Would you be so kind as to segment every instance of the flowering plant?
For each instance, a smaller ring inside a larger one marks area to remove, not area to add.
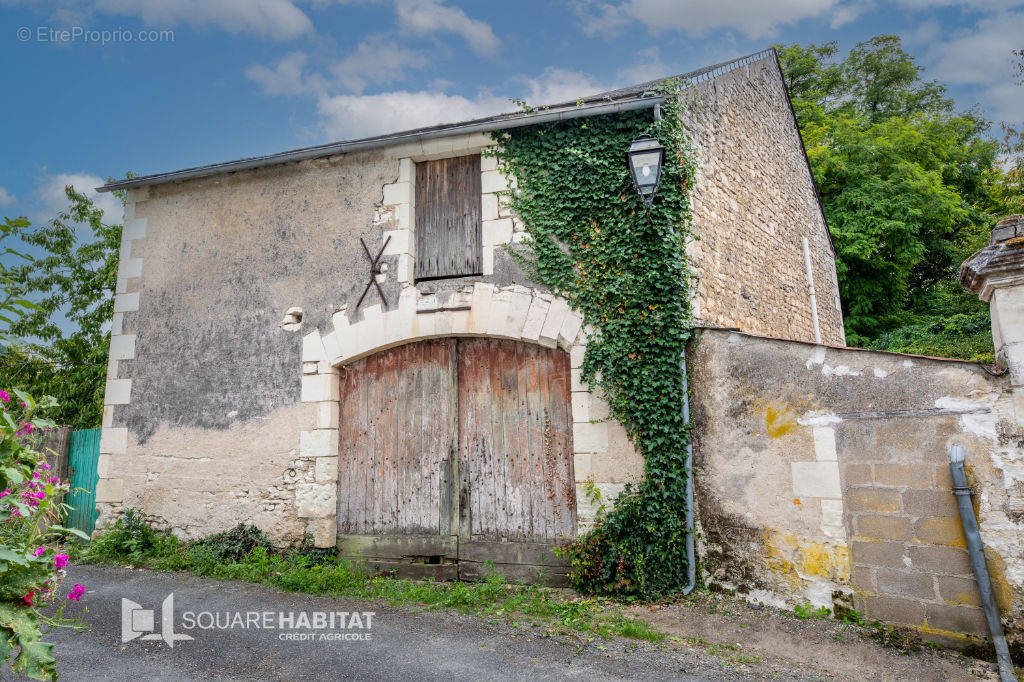
[[[68,600],[79,601],[85,588],[77,583],[64,599],[60,598],[62,581],[69,556],[58,552],[51,543],[62,534],[73,533],[85,537],[82,533],[57,525],[68,509],[62,500],[70,485],[57,477],[33,444],[40,432],[54,427],[54,422],[37,415],[57,404],[53,398],[47,397],[38,402],[25,392],[0,390],[0,663],[14,657],[12,664],[14,671],[39,680],[57,679],[52,643],[42,641],[41,626],[83,627],[80,620],[63,617],[63,609]],[[55,603],[59,604],[55,612],[47,615],[40,610]]]

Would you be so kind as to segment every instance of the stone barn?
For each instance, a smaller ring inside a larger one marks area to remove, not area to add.
[[[127,508],[139,509],[157,525],[192,539],[244,522],[254,524],[282,542],[312,542],[412,574],[473,577],[489,559],[510,577],[551,569],[550,547],[578,534],[593,516],[578,486],[590,480],[610,499],[644,467],[621,427],[607,418],[607,405],[581,381],[579,368],[588,338],[579,316],[562,300],[527,277],[505,247],[522,241],[526,230],[503,200],[514,183],[487,153],[495,131],[552,121],[644,110],[658,116],[664,97],[649,95],[650,83],[549,107],[112,182],[101,191],[128,190],[113,321],[97,492],[101,529]],[[697,152],[697,177],[691,194],[694,238],[687,251],[698,278],[693,304],[701,324],[777,338],[842,345],[844,337],[833,250],[776,56],[770,50],[683,75],[687,105],[678,122]]]

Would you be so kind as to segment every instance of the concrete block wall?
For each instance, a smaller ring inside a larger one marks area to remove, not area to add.
[[[1024,428],[1009,375],[994,376],[975,363],[822,346],[704,328],[689,350],[694,421],[696,511],[702,534],[700,549],[706,578],[757,599],[791,607],[804,603],[860,610],[866,618],[917,628],[929,639],[967,645],[989,636],[970,564],[948,467],[949,448],[959,444],[967,453],[966,464],[994,588],[1011,642],[1024,640],[1024,464]]]

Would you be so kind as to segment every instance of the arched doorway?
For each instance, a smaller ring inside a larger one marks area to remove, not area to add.
[[[340,438],[338,509],[339,546],[343,555],[365,559],[378,568],[394,568],[404,575],[433,575],[440,578],[475,577],[485,573],[488,560],[508,579],[545,577],[553,583],[564,577],[565,565],[552,554],[552,547],[576,535],[577,522],[572,447],[569,358],[567,352],[514,341],[484,338],[446,338],[407,344],[369,356],[341,369]]]

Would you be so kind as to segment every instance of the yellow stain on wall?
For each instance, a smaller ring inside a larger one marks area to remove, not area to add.
[[[770,438],[778,438],[787,434],[793,431],[798,427],[797,420],[797,415],[795,411],[787,407],[779,408],[773,405],[769,405],[765,407],[765,413],[766,429]]]
[[[770,569],[779,576],[783,577],[796,587],[805,577],[818,576],[841,582],[848,582],[850,573],[850,559],[849,548],[844,545],[818,542],[802,539],[794,535],[771,530],[765,530],[765,557]]]

